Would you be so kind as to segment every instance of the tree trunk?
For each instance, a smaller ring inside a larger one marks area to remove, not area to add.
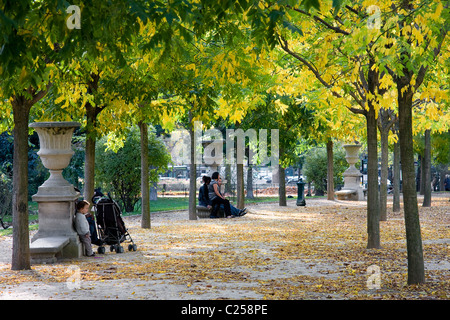
[[[225,165],[225,178],[227,182],[225,185],[225,193],[229,195],[233,194],[232,182],[231,165],[227,163]]]
[[[249,164],[248,166],[247,175],[247,196],[245,196],[249,199],[254,199],[253,190],[253,165]]]
[[[400,145],[397,141],[394,145],[394,159],[393,163],[394,169],[393,167],[394,172],[393,185],[393,211],[395,212],[399,212],[400,210]]]
[[[424,195],[424,179],[425,169],[424,171],[425,165],[425,161],[424,156],[420,155],[419,154],[420,164],[420,173],[418,173],[419,183],[418,182],[420,196],[421,195]]]
[[[142,196],[141,201],[141,216],[142,214],[141,223],[141,227],[147,229],[151,228],[150,207],[150,201],[149,178],[149,163],[148,154],[149,150],[148,131],[148,124],[142,121],[139,123],[140,135],[141,157],[141,192]]]
[[[422,206],[425,207],[431,207],[431,151],[431,134],[429,129],[425,131],[425,142],[424,157],[423,186],[424,186],[423,190],[424,198]]]
[[[84,199],[90,202],[94,194],[95,182],[95,151],[96,141],[95,124],[97,115],[95,107],[91,106],[88,101],[86,104],[86,111],[87,119],[86,134],[85,157],[84,184]]]
[[[13,207],[12,211],[13,219],[13,237],[12,260],[11,270],[26,270],[31,269],[29,242],[29,228],[28,205],[28,131],[29,113],[32,105],[23,97],[14,98],[12,102],[14,119],[14,147],[13,170]]]
[[[333,143],[331,139],[330,138],[327,142],[326,146],[327,150],[327,199],[330,200],[334,200],[334,181],[333,150]]]
[[[197,176],[195,158],[195,151],[196,145],[195,147],[194,130],[194,126],[192,122],[193,119],[191,110],[189,113],[189,122],[190,144],[190,173],[189,196],[189,220],[197,220],[196,207],[196,201],[197,189],[196,180]]]
[[[284,169],[280,163],[279,166],[279,206],[287,206],[286,197],[286,192],[285,173],[285,167]]]
[[[239,209],[244,209],[245,207],[245,200],[244,179],[244,164],[236,164],[237,174],[237,184],[236,188],[237,198],[237,206],[235,206]]]
[[[84,199],[90,202],[93,198],[95,185],[95,148],[96,144],[97,134],[95,130],[97,118],[98,114],[105,108],[93,105],[89,102],[85,103],[87,121],[86,128],[86,137],[85,156]],[[88,85],[88,93],[92,94],[96,93],[98,87],[99,75],[92,73],[91,76],[91,80]]]
[[[396,79],[398,95],[400,149],[403,183],[403,197],[406,235],[408,264],[408,285],[425,283],[424,265],[422,243],[419,217],[417,201],[417,195],[415,183],[414,154],[413,145],[412,122],[412,103],[413,93],[410,84],[411,75]]]
[[[381,170],[380,193],[379,195],[380,199],[380,221],[387,221],[387,196],[388,188],[387,184],[388,176],[388,145],[389,129],[382,128],[380,131],[381,141]]]
[[[378,168],[377,133],[377,122],[374,107],[369,103],[369,110],[366,114],[367,137],[368,149],[368,179],[367,202],[367,222],[368,242],[367,247],[368,249],[381,248],[380,241],[379,216],[378,178]]]

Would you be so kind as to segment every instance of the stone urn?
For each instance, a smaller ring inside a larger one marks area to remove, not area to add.
[[[60,258],[78,258],[82,253],[82,248],[77,234],[73,226],[75,210],[75,203],[80,194],[62,175],[62,171],[68,166],[74,153],[71,142],[74,130],[81,125],[76,122],[38,122],[30,124],[30,127],[35,129],[39,137],[40,147],[38,154],[43,164],[50,172],[50,177],[38,188],[38,192],[31,198],[38,203],[39,230],[31,240],[30,250],[32,263],[45,263],[54,262]]]
[[[339,200],[347,200],[360,201],[364,200],[364,192],[361,186],[361,179],[362,175],[355,165],[359,160],[358,153],[362,145],[356,144],[349,144],[343,146],[346,152],[346,160],[349,164],[349,168],[343,173],[344,181],[344,187],[340,190],[335,192]]]
[[[49,169],[50,177],[38,188],[38,192],[35,197],[52,195],[53,196],[69,196],[77,194],[73,186],[62,176],[62,172],[69,164],[74,152],[72,149],[71,139],[75,128],[80,127],[80,124],[76,122],[38,122],[30,124],[30,127],[34,128],[39,136],[40,144],[40,149],[37,154],[38,154],[45,168]]]

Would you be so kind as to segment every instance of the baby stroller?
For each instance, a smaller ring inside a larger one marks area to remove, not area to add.
[[[128,246],[128,251],[136,251],[137,247],[127,230],[121,216],[121,211],[117,203],[109,196],[105,197],[94,197],[94,207],[99,239],[102,243],[98,249],[98,253],[103,254],[105,253],[105,249],[104,245],[110,245],[110,252],[123,253],[124,249],[121,245],[122,242],[131,242]]]

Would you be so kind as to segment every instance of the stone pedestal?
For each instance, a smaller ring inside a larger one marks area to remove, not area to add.
[[[37,263],[53,263],[58,258],[79,258],[82,254],[82,246],[74,227],[75,202],[80,195],[69,182],[63,178],[62,172],[69,164],[74,153],[71,146],[71,140],[74,129],[81,125],[75,122],[39,122],[29,125],[38,132],[40,143],[40,149],[38,153],[43,164],[50,172],[50,176],[38,190],[31,200],[38,202],[39,230],[31,240],[30,250],[32,262]]]
[[[344,179],[344,187],[340,190],[335,192],[339,200],[347,200],[360,201],[364,200],[364,194],[363,189],[361,185],[361,179],[362,175],[358,169],[355,166],[359,159],[358,154],[361,145],[345,145],[343,146],[346,151],[346,159],[349,164],[349,168],[343,173]]]

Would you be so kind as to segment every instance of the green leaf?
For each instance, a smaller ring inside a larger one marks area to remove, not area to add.
[[[298,33],[299,35],[303,36],[303,34],[302,30],[295,25],[288,21],[284,20],[282,24],[283,24],[283,27],[287,28],[289,30],[294,33]]]
[[[318,0],[303,0],[301,3],[301,4],[308,12],[313,6],[316,10],[320,10],[320,4]]]

